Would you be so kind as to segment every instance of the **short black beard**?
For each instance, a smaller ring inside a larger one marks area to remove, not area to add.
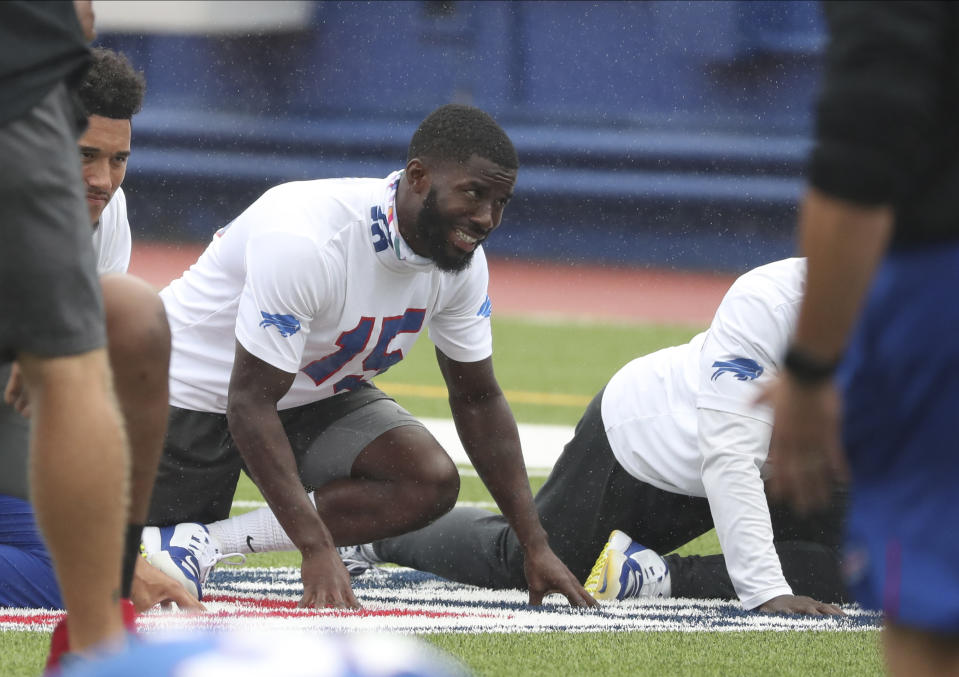
[[[432,260],[436,267],[445,272],[456,273],[461,272],[470,266],[475,250],[458,255],[450,255],[447,251],[448,244],[447,237],[450,229],[447,221],[438,210],[435,188],[431,188],[423,203],[422,207],[415,223],[415,233],[418,241],[424,244],[428,250],[426,256]]]

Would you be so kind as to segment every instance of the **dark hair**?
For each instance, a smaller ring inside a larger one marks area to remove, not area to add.
[[[130,119],[141,109],[146,88],[146,83],[143,73],[137,71],[123,54],[102,47],[92,48],[93,57],[92,64],[80,85],[78,96],[87,115],[96,115],[116,119]]]
[[[474,154],[507,169],[518,169],[518,157],[512,142],[501,127],[486,113],[477,108],[459,104],[449,104],[436,109],[420,125],[411,140],[408,151],[408,161],[417,157],[441,161],[450,160],[465,162]]]

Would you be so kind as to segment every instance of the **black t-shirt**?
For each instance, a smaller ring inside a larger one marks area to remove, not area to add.
[[[830,32],[824,80],[817,108],[816,141],[809,172],[812,185],[829,195],[866,205],[888,204],[895,208],[894,248],[959,239],[959,3],[930,1],[892,2],[825,2],[825,14]]]
[[[72,1],[45,1],[1,0],[0,5],[0,125],[21,116],[35,106],[58,82],[63,81],[72,87],[77,85],[85,72],[89,58],[89,51]]]

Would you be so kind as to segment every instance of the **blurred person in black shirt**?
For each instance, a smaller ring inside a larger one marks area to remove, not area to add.
[[[948,2],[837,2],[824,5],[830,32],[823,87],[817,109],[815,143],[799,223],[801,245],[808,258],[808,282],[795,336],[785,358],[786,375],[768,394],[775,406],[775,426],[771,451],[776,470],[773,488],[803,510],[822,504],[836,478],[851,477],[851,503],[847,529],[844,568],[850,590],[864,606],[883,610],[886,622],[883,639],[888,667],[893,674],[928,675],[959,674],[959,541],[952,535],[959,520],[956,488],[959,484],[959,301],[959,106],[959,5]]]

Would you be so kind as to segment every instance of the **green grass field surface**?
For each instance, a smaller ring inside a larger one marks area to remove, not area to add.
[[[457,634],[425,636],[428,641],[457,657],[479,675],[490,677],[524,677],[609,674],[674,675],[841,675],[848,677],[875,675],[882,671],[877,632],[738,632],[730,633],[630,632],[622,633]],[[546,322],[511,318],[494,318],[494,360],[497,376],[519,422],[574,425],[587,404],[618,368],[634,357],[689,340],[698,328]],[[445,390],[429,340],[420,339],[409,357],[375,381],[416,416],[449,418]],[[0,631],[0,676],[25,677],[40,674],[47,649],[47,634]],[[300,566],[299,553],[262,553],[247,556],[246,566]],[[708,554],[720,551],[714,532],[710,531],[677,551],[686,554]],[[479,479],[466,475],[462,480],[460,501],[491,501]],[[254,502],[262,499],[255,486],[243,476],[235,499]],[[546,477],[536,476],[530,478],[534,492]]]

